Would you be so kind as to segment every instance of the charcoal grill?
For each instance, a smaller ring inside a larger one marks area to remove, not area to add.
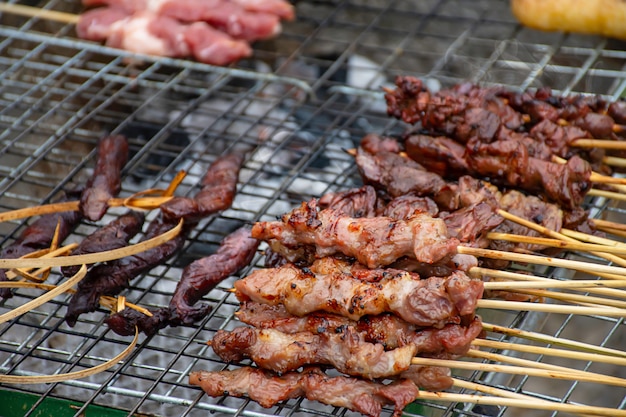
[[[243,223],[271,219],[309,198],[359,184],[351,157],[342,150],[353,147],[367,132],[402,132],[403,126],[385,116],[380,86],[390,83],[397,74],[425,77],[434,88],[467,80],[519,89],[548,86],[561,93],[600,94],[616,100],[626,91],[626,44],[598,37],[536,32],[517,25],[504,0],[439,0],[403,1],[314,0],[295,2],[298,19],[285,25],[280,38],[255,45],[255,58],[222,69],[189,61],[139,56],[76,39],[72,24],[5,13],[0,16],[0,211],[48,203],[61,190],[83,183],[93,166],[96,140],[105,132],[124,133],[131,139],[132,156],[124,171],[123,196],[151,187],[163,188],[180,168],[190,172],[177,193],[193,193],[198,179],[211,162],[229,150],[248,153],[234,207],[202,223],[179,256],[133,281],[126,299],[146,307],[162,306],[169,299],[184,264],[212,252],[223,236]],[[226,290],[231,286],[234,276],[208,295],[207,300],[216,308],[194,328],[164,329],[152,338],[141,337],[137,349],[122,363],[94,377],[54,384],[6,386],[0,389],[0,407],[4,415],[37,416],[46,411],[53,415],[164,416],[236,415],[352,415],[344,410],[299,400],[266,410],[245,399],[209,398],[186,382],[190,370],[226,368],[205,345],[217,329],[234,327],[237,302]],[[107,311],[83,315],[73,329],[62,322],[68,299],[62,297],[0,327],[0,372],[21,375],[68,372],[99,364],[126,348],[130,339],[116,336],[102,323]],[[490,322],[616,348],[624,345],[626,333],[621,319],[510,312],[484,315]],[[619,408],[625,408],[624,389],[573,382],[540,381],[534,378],[475,372],[458,374],[462,378],[543,399]],[[551,413],[451,403],[423,403],[407,408],[408,415],[441,416],[488,416],[547,415]],[[71,14],[81,10],[77,0],[8,1]],[[595,215],[622,222],[625,210],[609,202],[598,200],[587,203]],[[29,220],[0,223],[1,244],[9,243]],[[624,370],[590,362],[577,364],[577,368],[624,377]],[[2,313],[37,296],[23,289],[0,307]],[[84,223],[69,240],[79,240],[96,227]],[[525,355],[534,361],[551,362],[547,357]],[[545,270],[556,277],[566,276],[563,270]],[[259,255],[243,275],[262,263]]]

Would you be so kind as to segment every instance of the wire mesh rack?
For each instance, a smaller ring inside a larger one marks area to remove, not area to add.
[[[5,13],[0,16],[0,210],[6,211],[50,202],[60,191],[84,183],[93,166],[96,142],[105,132],[122,133],[130,139],[131,157],[124,170],[123,197],[147,188],[163,188],[180,168],[189,173],[177,193],[190,194],[209,164],[227,151],[247,153],[234,207],[201,223],[178,256],[134,280],[125,294],[128,300],[146,307],[166,305],[185,264],[213,252],[224,235],[243,224],[276,217],[311,197],[360,184],[352,158],[344,152],[369,132],[397,133],[404,127],[386,116],[380,87],[391,83],[396,74],[422,76],[433,89],[468,80],[485,84],[501,84],[516,90],[550,85],[556,92],[598,94],[618,100],[626,91],[626,44],[604,38],[557,33],[540,33],[517,25],[505,0],[323,1],[295,1],[297,20],[285,24],[278,38],[255,44],[253,58],[222,68],[181,60],[140,56],[77,39],[72,24]],[[93,377],[51,384],[6,386],[0,389],[2,415],[39,416],[43,410],[54,410],[53,415],[169,416],[222,415],[351,415],[344,410],[297,399],[266,410],[247,400],[228,397],[212,399],[187,383],[188,372],[195,369],[222,369],[226,367],[205,344],[218,329],[235,327],[236,299],[226,291],[236,277],[232,277],[205,297],[215,309],[195,327],[166,328],[151,338],[141,338],[138,346],[124,362]],[[63,322],[68,299],[61,297],[0,327],[0,371],[21,375],[68,372],[100,364],[128,346],[129,339],[114,335],[105,324],[106,310],[84,315],[72,329]],[[625,345],[622,319],[510,312],[488,315],[488,319],[499,324],[616,348]],[[527,376],[508,376],[474,372],[458,376],[538,398],[616,408],[625,408],[624,389],[569,381],[543,381]],[[407,414],[430,416],[492,416],[551,415],[503,407],[423,402],[404,410]],[[79,1],[51,0],[8,2],[73,13],[81,11]],[[594,215],[623,221],[624,209],[605,201],[590,201]],[[28,223],[28,219],[0,224],[1,244],[8,244]],[[578,368],[626,378],[624,370],[592,362],[576,364]],[[22,289],[0,307],[2,313],[31,300],[36,294]],[[84,222],[68,240],[78,241],[98,226]],[[561,363],[543,356],[523,355],[538,362]],[[260,265],[260,254],[241,275]],[[558,277],[562,270],[543,271]],[[118,214],[114,208],[102,222]],[[60,280],[53,272],[50,281]]]

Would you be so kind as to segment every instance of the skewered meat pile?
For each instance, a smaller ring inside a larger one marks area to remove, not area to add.
[[[606,132],[606,138],[618,140],[615,124],[623,110],[596,98],[555,98],[547,90],[520,94],[497,89],[483,89],[467,84],[432,95],[412,77],[399,78],[396,91],[386,91],[390,114],[410,123],[420,122],[421,131],[410,130],[402,140],[368,134],[353,155],[365,186],[322,196],[301,204],[278,220],[256,222],[251,235],[267,243],[265,267],[234,283],[234,293],[240,303],[237,319],[249,326],[217,331],[209,344],[220,359],[237,365],[251,359],[257,368],[245,367],[228,371],[192,371],[189,382],[202,387],[209,395],[247,396],[268,408],[285,399],[303,397],[377,416],[384,404],[394,404],[394,415],[416,395],[415,386],[441,391],[452,384],[447,368],[415,368],[408,359],[414,355],[438,358],[454,358],[464,355],[482,330],[481,318],[475,314],[477,300],[483,296],[483,283],[465,275],[479,262],[475,257],[456,253],[459,245],[523,252],[547,250],[545,246],[489,240],[489,231],[537,236],[536,232],[505,219],[498,214],[500,209],[557,232],[565,227],[593,233],[594,226],[581,204],[591,186],[592,166],[608,171],[601,165],[604,154],[575,147],[575,140]],[[396,398],[375,396],[375,408],[364,408],[355,400],[332,388],[347,381],[368,391],[402,386],[405,391]],[[325,399],[318,397],[307,383],[313,374],[328,382]],[[325,373],[329,367],[345,375],[336,380]],[[568,157],[566,165],[553,162],[552,155]]]
[[[109,46],[140,53],[173,57],[192,57],[201,62],[216,65],[225,65],[252,55],[251,42],[276,36],[281,32],[281,19],[292,20],[294,16],[294,8],[285,0],[256,1],[246,0],[144,0],[140,1],[118,0],[82,0],[85,6],[106,6],[88,10],[82,14],[76,29],[79,37],[90,40],[103,41]]]

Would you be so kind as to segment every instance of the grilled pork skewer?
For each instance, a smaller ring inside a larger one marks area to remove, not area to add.
[[[264,407],[269,408],[286,399],[304,397],[311,400],[349,409],[373,417],[380,416],[383,405],[394,405],[393,417],[399,417],[404,407],[416,399],[420,392],[412,381],[404,379],[386,384],[341,376],[329,377],[317,368],[308,368],[301,373],[291,372],[280,375],[250,367],[245,367],[230,371],[198,371],[190,373],[189,384],[200,386],[209,396],[216,397],[226,394],[238,397],[247,396]]]
[[[324,311],[357,320],[364,316],[392,312],[408,322],[420,326],[429,326],[442,327],[448,323],[459,323],[462,315],[473,318],[478,299],[482,296],[483,286],[482,281],[469,279],[462,271],[456,271],[447,278],[433,277],[423,280],[416,274],[405,271],[388,269],[380,270],[364,270],[361,276],[366,279],[355,278],[352,274],[340,271],[324,274],[300,269],[290,264],[278,268],[258,270],[244,278],[235,282],[235,294],[240,301],[252,301],[273,305],[283,304],[288,312],[300,316],[316,311]]]
[[[159,330],[167,326],[190,325],[200,320],[208,314],[213,307],[204,303],[196,305],[199,300],[213,289],[223,280],[236,273],[251,262],[259,243],[256,239],[251,239],[249,228],[243,226],[223,239],[216,253],[194,261],[183,269],[180,280],[170,301],[169,306],[151,310],[152,316],[146,315],[133,309],[127,308],[110,316],[105,320],[108,326],[116,333],[125,336],[133,335],[135,331],[135,326],[146,335],[153,335]]]
[[[245,359],[251,359],[261,368],[280,373],[292,371],[306,365],[330,365],[342,373],[368,379],[387,378],[408,370],[418,348],[414,345],[410,344],[390,350],[385,350],[381,344],[365,342],[362,336],[352,327],[342,328],[339,332],[314,334],[310,332],[301,332],[289,334],[273,329],[260,329],[248,327],[239,327],[231,331],[221,330],[217,331],[210,344],[216,354],[223,360],[227,362],[239,363]]]
[[[288,313],[283,305],[270,305],[249,301],[242,303],[236,314],[238,319],[242,322],[260,329],[272,329],[287,333],[309,332],[317,334],[324,333],[335,333],[348,326],[356,328],[363,336],[365,341],[371,343],[379,343],[386,349],[393,349],[410,343],[417,347],[416,355],[428,357],[446,358],[450,359],[462,356],[466,353],[474,340],[482,331],[481,319],[477,316],[467,325],[449,323],[440,329],[431,327],[425,328],[413,325],[392,314],[383,314],[372,316],[366,316],[356,321],[338,315],[321,312],[314,312],[301,317]]]

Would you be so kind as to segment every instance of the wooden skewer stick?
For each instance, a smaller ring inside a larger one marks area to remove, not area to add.
[[[537,367],[522,366],[502,365],[464,361],[414,357],[411,361],[412,365],[427,366],[436,366],[475,371],[486,372],[492,372],[519,375],[539,377],[554,379],[581,381],[596,383],[604,385],[626,386],[626,380],[613,377],[608,377],[604,375],[588,373],[583,374],[583,371],[569,370],[571,371],[541,369]],[[528,361],[537,365],[548,365],[546,364],[540,364]]]
[[[619,267],[556,258],[516,253],[486,249],[474,248],[462,246],[457,246],[457,252],[461,254],[465,254],[493,259],[504,260],[523,263],[534,264],[570,269],[587,272],[612,274],[612,276],[619,276],[622,280],[626,278],[626,269]]]
[[[470,349],[466,356],[479,359],[484,359],[495,362],[508,363],[521,367],[523,369],[535,369],[572,375],[575,380],[598,383],[615,386],[626,387],[626,379],[590,372],[578,370],[561,366],[518,358],[510,356],[480,351],[475,349]],[[561,378],[557,377],[557,379],[569,379],[567,378]]]
[[[626,150],[626,142],[624,141],[611,140],[593,139],[578,139],[571,142],[571,146],[583,148],[597,148],[619,150]]]
[[[532,295],[538,297],[548,298],[582,306],[597,308],[606,307],[611,307],[623,309],[626,309],[626,301],[616,300],[608,298],[591,296],[589,295],[575,294],[535,289],[517,289],[515,292]]]
[[[595,315],[609,317],[626,317],[626,309],[610,307],[592,307],[580,306],[562,305],[539,303],[510,301],[483,299],[477,301],[478,308],[483,308],[505,310],[530,311],[563,314],[590,315]]]
[[[533,244],[579,251],[593,252],[593,251],[616,254],[626,255],[626,247],[616,246],[609,246],[596,244],[584,243],[572,241],[568,241],[557,239],[536,237],[496,232],[491,232],[487,234],[487,238],[494,240],[498,240],[521,243]]]
[[[469,271],[472,276],[489,277],[517,280],[515,282],[507,281],[498,281],[486,282],[483,284],[485,289],[490,290],[510,290],[519,291],[528,288],[557,288],[570,289],[612,297],[620,299],[626,299],[626,291],[613,289],[623,287],[626,281],[622,280],[607,281],[599,280],[558,280],[517,273],[506,271],[499,271],[490,269],[474,267]],[[590,287],[585,286],[590,284]]]
[[[619,366],[626,366],[626,358],[622,358],[606,355],[553,348],[548,348],[515,343],[505,342],[483,339],[475,339],[471,344],[475,346],[491,348],[501,350],[509,350],[540,355],[557,357],[578,360],[588,362],[597,362],[611,364]]]
[[[600,407],[581,405],[577,405],[562,403],[549,403],[545,401],[530,401],[526,399],[495,397],[481,395],[465,394],[456,394],[444,392],[438,392],[420,391],[418,399],[433,401],[454,402],[501,406],[514,407],[539,410],[560,411],[576,414],[592,415],[597,416],[622,417],[626,417],[626,410],[611,409]]]
[[[557,239],[572,243],[579,243],[574,239],[563,234],[552,230],[520,217],[499,209],[497,213],[506,219],[522,225],[538,232]],[[626,267],[626,259],[620,257],[610,253],[595,251],[590,251],[590,253],[608,260],[618,265]]]
[[[626,167],[626,158],[623,158],[611,156],[605,156],[602,161],[605,164],[610,166],[621,167]]]
[[[530,404],[539,403],[549,406],[556,403],[527,395],[514,392],[485,385],[463,380],[456,378],[452,378],[454,387],[465,389],[488,394],[494,397],[499,397],[511,399],[518,399],[528,401]],[[588,414],[578,413],[574,411],[569,411],[573,414],[578,414],[585,417],[593,417]]]
[[[560,346],[587,352],[597,353],[626,358],[626,352],[615,349],[608,348],[581,342],[568,339],[550,336],[540,333],[510,328],[489,323],[483,322],[482,324],[484,330],[496,333],[505,334],[509,336],[517,337],[538,342]]]
[[[8,3],[0,3],[0,12],[4,12],[23,16],[43,18],[43,19],[56,21],[64,23],[76,24],[79,20],[79,16],[77,15],[68,13],[28,6]]]
[[[561,230],[561,234],[572,238],[580,241],[597,244],[609,246],[613,246],[626,247],[626,243],[618,241],[604,237],[596,236],[564,228]]]
[[[600,219],[594,219],[593,221],[598,228],[602,227],[612,229],[618,230],[626,232],[626,225],[624,224],[608,221]]]
[[[603,190],[595,189],[593,189],[593,188],[589,190],[587,194],[591,196],[609,198],[607,199],[612,199],[620,201],[626,201],[626,195],[625,195],[621,193]]]

